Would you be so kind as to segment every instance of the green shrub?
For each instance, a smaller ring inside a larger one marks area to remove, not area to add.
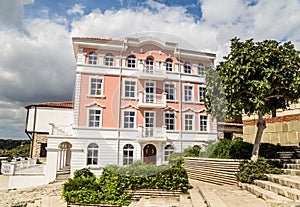
[[[78,177],[85,178],[94,177],[95,179],[95,175],[87,168],[82,168],[84,169],[76,170],[74,173],[74,178],[80,178]]]
[[[199,157],[201,149],[201,147],[197,145],[193,146],[194,147],[189,146],[188,148],[184,149],[183,153],[184,157]]]
[[[244,183],[253,183],[255,179],[262,180],[267,180],[267,178],[266,174],[272,173],[273,174],[281,174],[282,172],[282,170],[272,165],[264,158],[260,157],[257,162],[250,161],[246,161],[241,163],[239,168],[239,172],[237,173],[236,174],[237,180]]]

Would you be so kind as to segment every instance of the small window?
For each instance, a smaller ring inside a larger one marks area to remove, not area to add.
[[[102,113],[101,109],[89,109],[89,127],[100,127],[101,125]]]
[[[103,78],[91,78],[90,81],[90,95],[95,96],[102,96],[103,94]]]
[[[165,83],[164,88],[165,86],[166,99],[169,100],[175,100],[176,95],[175,94],[176,89],[175,88],[175,84],[173,83]]]
[[[133,157],[134,149],[133,145],[129,144],[126,144],[123,148],[123,165],[131,165],[129,164],[133,163]]]
[[[185,114],[185,131],[193,131],[194,129],[194,115],[192,114]]]
[[[165,123],[164,123],[166,127],[167,130],[175,130],[175,113],[170,113],[166,112],[165,115]]]
[[[172,60],[168,58],[166,61],[166,71],[172,71],[173,70],[172,61]]]
[[[153,67],[154,61],[152,57],[147,57],[146,60],[146,72],[151,73],[153,73]]]
[[[167,145],[164,149],[164,161],[168,161],[168,159],[169,155],[173,153],[174,151],[174,147],[171,145]]]
[[[204,65],[200,63],[197,68],[198,75],[203,76],[205,75],[205,70]]]
[[[184,73],[192,74],[191,73],[191,64],[189,62],[185,62],[184,65]]]
[[[105,59],[105,65],[109,66],[113,66],[114,58],[114,57],[111,53],[107,53],[109,54],[106,54]]]
[[[95,64],[93,65],[97,64],[97,54],[94,52],[89,53],[89,54],[88,58],[89,56],[88,63],[91,64]]]
[[[124,96],[127,98],[135,98],[136,96],[136,81],[133,81],[125,80],[125,85]]]
[[[135,128],[135,111],[124,111],[124,126],[122,127],[127,128]]]
[[[96,143],[92,143],[88,145],[87,150],[87,165],[97,165],[98,163],[98,157],[99,147]]]
[[[205,89],[206,91],[205,87],[199,87],[199,102],[204,102],[205,96]]]
[[[136,57],[134,55],[130,55],[129,57],[128,55],[127,62],[127,66],[130,68],[135,68],[136,66]]]
[[[40,148],[40,157],[46,157],[47,156],[47,152],[46,147],[47,147],[47,143],[41,143]]]
[[[208,116],[206,115],[200,115],[200,131],[208,131]]]
[[[191,85],[184,85],[184,101],[186,102],[190,102],[194,101],[193,92],[193,86]]]

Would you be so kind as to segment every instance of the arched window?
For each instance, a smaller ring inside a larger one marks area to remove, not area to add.
[[[97,53],[93,52],[91,52],[90,54],[89,52],[88,58],[89,56],[88,60],[88,63],[91,64],[97,64]]]
[[[114,57],[111,53],[107,53],[109,54],[106,54],[105,59],[105,65],[109,66],[113,66],[114,58]]]
[[[166,71],[172,71],[172,61],[169,57],[167,60],[166,58]]]
[[[123,165],[130,165],[133,161],[133,155],[134,149],[133,145],[129,144],[126,144],[123,148]]]
[[[88,145],[87,150],[87,165],[97,165],[98,163],[98,157],[99,147],[96,143],[92,143]]]
[[[164,149],[164,161],[168,161],[168,156],[174,152],[174,147],[171,145],[166,145]]]
[[[184,65],[184,73],[189,73],[190,75],[191,71],[191,64],[189,62],[185,62]]]
[[[151,73],[153,73],[153,64],[154,62],[153,57],[147,57],[146,60],[146,72]]]
[[[127,66],[130,68],[135,68],[136,66],[136,57],[134,55],[130,55],[129,57],[128,55],[127,62]]]
[[[205,72],[205,70],[204,65],[200,63],[198,66],[197,70],[198,74],[199,75],[204,76]]]

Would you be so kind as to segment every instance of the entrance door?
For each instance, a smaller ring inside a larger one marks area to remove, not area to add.
[[[145,121],[144,119],[145,127],[145,136],[148,137],[153,137],[154,132],[155,120],[155,112],[152,112],[148,111],[150,112],[145,112],[144,117]]]
[[[144,162],[147,164],[156,164],[156,148],[155,146],[151,144],[148,144],[144,147],[143,152],[144,156],[143,154]]]
[[[148,103],[155,103],[155,91],[156,85],[155,87],[155,82],[152,82],[149,81],[145,82],[145,102]]]

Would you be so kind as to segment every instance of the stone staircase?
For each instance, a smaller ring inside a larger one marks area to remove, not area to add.
[[[55,181],[59,182],[63,182],[67,180],[70,176],[70,166],[65,166],[65,167],[57,171],[56,181],[55,179]]]
[[[235,175],[239,168],[239,165],[242,160],[226,159],[199,158],[193,158],[187,157],[189,158],[185,158],[184,166],[190,179],[192,179],[210,183],[221,185],[227,184],[232,185],[236,185],[237,181]]]
[[[287,206],[300,206],[300,159],[292,159],[288,161],[292,163],[284,164],[284,174],[278,175],[271,174],[267,175],[269,180],[255,180],[254,184],[238,183],[239,186],[243,189],[245,189],[257,196],[262,198],[275,206],[280,206],[278,205]]]

